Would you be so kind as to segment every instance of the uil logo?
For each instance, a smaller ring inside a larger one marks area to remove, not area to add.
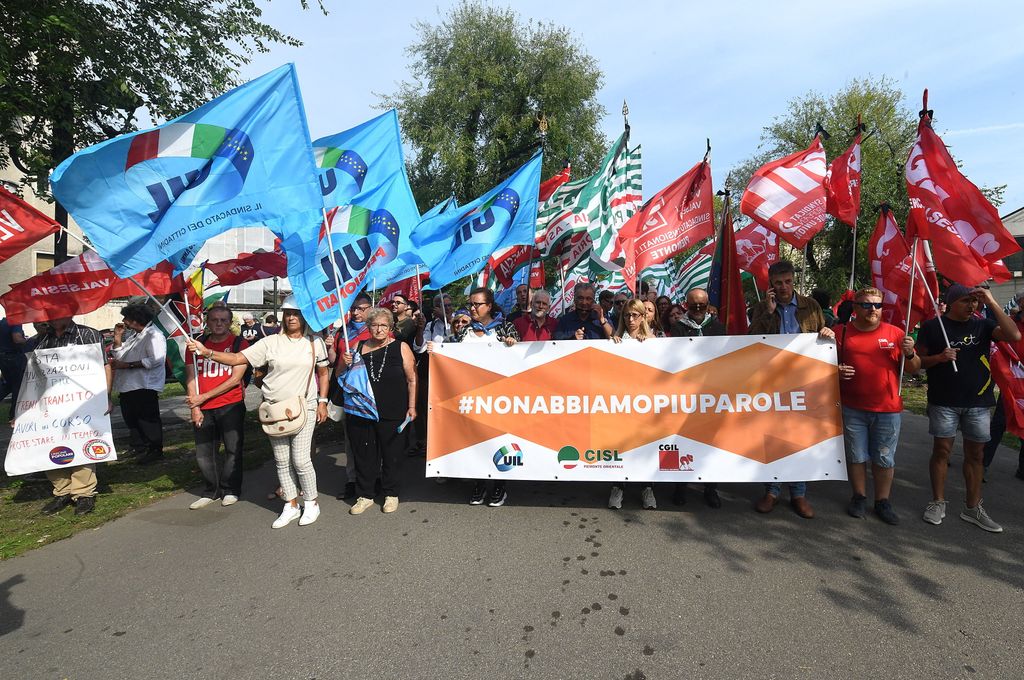
[[[523,452],[517,443],[511,443],[510,445],[501,447],[493,456],[493,461],[497,470],[501,472],[508,472],[514,468],[523,466]]]
[[[473,240],[475,235],[487,231],[498,222],[498,217],[494,210],[501,209],[507,213],[509,224],[514,220],[520,205],[520,198],[517,192],[510,188],[506,188],[501,191],[490,201],[464,215],[459,225],[456,229],[452,252],[465,243]]]
[[[337,246],[333,253],[326,249],[320,262],[321,268],[327,278],[323,285],[325,291],[332,291],[351,280],[369,264],[371,258],[381,245],[385,249],[386,257],[374,261],[381,265],[393,259],[397,251],[399,236],[399,223],[388,210],[382,209],[372,211],[357,205],[349,205],[338,209],[329,215],[332,235],[344,234],[357,236],[357,239],[334,237],[345,244]],[[326,227],[320,234],[321,246],[326,245]],[[341,281],[335,281],[335,262]]]
[[[316,165],[319,170],[319,181],[322,194],[325,198],[334,195],[334,199],[328,204],[338,205],[347,202],[361,190],[369,170],[368,165],[359,154],[351,150],[344,150],[332,147],[313,147]]]
[[[251,140],[244,131],[206,124],[172,123],[158,129],[137,135],[131,141],[125,167],[125,180],[134,193],[145,200],[151,200],[156,208],[147,215],[157,224],[172,204],[191,206],[204,206],[230,200],[241,192],[255,155]]]

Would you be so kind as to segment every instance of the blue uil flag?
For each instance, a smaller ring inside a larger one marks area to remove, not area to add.
[[[65,206],[112,269],[121,277],[134,274],[167,259],[183,268],[194,249],[212,237],[233,228],[264,225],[278,231],[317,219],[324,207],[294,65],[288,64],[230,91],[191,112],[151,130],[119,137],[82,150],[65,160],[50,176],[54,196]]]
[[[397,114],[394,109],[346,131],[320,138],[313,142],[313,151],[316,163],[321,191],[326,209],[350,204],[358,194],[380,184],[394,174],[405,172]]]
[[[542,155],[539,151],[532,159],[522,166],[509,178],[476,200],[458,209],[446,211],[420,221],[410,237],[414,250],[414,257],[430,271],[430,286],[437,289],[459,278],[475,273],[484,267],[490,255],[501,248],[534,242],[535,226],[542,159]]]

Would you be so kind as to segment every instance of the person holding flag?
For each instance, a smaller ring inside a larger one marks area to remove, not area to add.
[[[338,378],[344,371],[343,355],[353,346],[371,337],[364,317],[371,308],[371,298],[367,293],[361,292],[356,295],[349,313],[349,319],[335,335],[334,342],[329,349],[329,358],[332,368],[330,379],[329,400],[337,406],[341,406],[343,400]],[[348,455],[346,459],[346,482],[337,496],[338,500],[354,499],[356,492],[356,474],[354,456]]]
[[[929,465],[933,499],[927,505],[923,515],[924,522],[941,525],[947,503],[944,492],[949,459],[957,430],[962,431],[964,456],[963,469],[967,497],[959,518],[990,532],[999,533],[1003,528],[990,518],[982,506],[983,449],[990,436],[990,409],[995,403],[989,357],[993,340],[1014,343],[1021,339],[1021,334],[1013,320],[1005,314],[988,289],[980,288],[971,289],[956,283],[946,290],[946,314],[923,322],[917,340],[917,349],[928,376],[928,398],[929,432],[933,437],[933,451]],[[976,315],[979,303],[986,305],[993,318],[983,319]]]
[[[899,519],[889,500],[894,474],[894,459],[899,437],[903,404],[900,394],[900,368],[909,373],[919,371],[921,360],[914,350],[914,340],[901,329],[882,321],[883,294],[879,289],[868,287],[855,293],[852,320],[836,328],[836,336],[847,465],[853,493],[847,512],[851,517],[862,518],[866,515],[866,467],[870,460],[874,485],[874,511],[881,520],[890,525],[899,524]]]

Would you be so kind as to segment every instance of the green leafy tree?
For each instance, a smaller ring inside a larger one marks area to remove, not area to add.
[[[571,159],[576,177],[597,166],[608,144],[597,126],[605,111],[595,98],[603,80],[601,70],[567,29],[550,24],[526,23],[511,9],[498,8],[475,1],[464,1],[435,24],[417,22],[418,39],[409,47],[411,81],[401,83],[396,93],[381,96],[381,107],[398,109],[405,139],[412,147],[409,169],[411,185],[423,210],[454,193],[463,203],[484,193],[528,159],[535,150],[546,122],[544,176],[550,176]]]
[[[756,154],[733,169],[730,182],[738,224],[749,222],[739,215],[739,199],[753,172],[766,162],[805,148],[811,143],[819,123],[831,136],[823,141],[828,162],[845,151],[853,140],[857,117],[861,116],[867,129],[862,138],[862,163],[861,208],[858,219],[855,285],[866,285],[871,281],[866,246],[876,223],[879,205],[888,203],[901,226],[905,225],[909,209],[904,177],[904,166],[916,136],[919,113],[908,104],[906,96],[890,78],[884,77],[854,80],[830,97],[812,92],[789,101],[786,113],[775,118],[763,131],[761,144]],[[826,226],[812,241],[808,249],[807,270],[809,286],[822,286],[835,296],[848,287],[854,235],[850,227],[829,217]],[[804,256],[783,243],[783,255],[800,267]],[[989,199],[999,206],[1004,186],[983,190]]]
[[[135,129],[137,111],[144,108],[152,120],[178,116],[234,86],[239,68],[249,62],[254,52],[263,52],[276,42],[295,46],[301,43],[261,21],[261,10],[255,0],[4,0],[0,10],[0,170],[13,165],[40,196],[48,195],[47,177],[50,171],[76,150]],[[57,205],[57,219],[66,225],[67,214]]]

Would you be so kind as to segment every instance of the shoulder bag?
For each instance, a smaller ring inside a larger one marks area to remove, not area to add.
[[[271,402],[264,400],[260,405],[258,411],[258,417],[264,432],[272,437],[283,437],[295,435],[305,426],[307,417],[306,397],[316,364],[315,349],[311,338],[310,344],[312,356],[312,364],[305,388],[302,394],[291,397],[278,402]]]

